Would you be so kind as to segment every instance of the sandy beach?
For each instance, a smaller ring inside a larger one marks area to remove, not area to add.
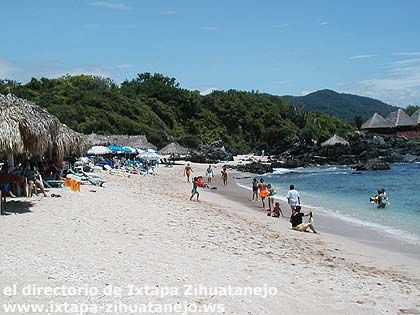
[[[152,312],[132,312],[124,307],[147,303],[181,305],[183,313],[191,314],[198,310],[205,314],[204,307],[217,307],[208,314],[420,314],[420,261],[417,256],[378,247],[320,230],[320,235],[292,231],[286,218],[277,219],[269,217],[248,199],[242,200],[232,178],[227,189],[219,186],[217,190],[200,189],[200,202],[189,201],[191,186],[182,175],[184,166],[176,166],[172,168],[160,167],[157,176],[132,175],[128,178],[102,173],[107,182],[103,187],[83,186],[79,194],[68,189],[52,189],[49,193],[59,193],[62,198],[41,198],[11,200],[7,206],[7,215],[0,218],[2,241],[0,245],[0,274],[1,314],[6,314],[4,306],[19,303],[43,304],[84,303],[93,306],[84,314],[94,314],[94,305],[98,307],[97,314],[152,314]],[[63,290],[50,294],[44,291],[31,293],[29,289],[44,287],[56,288],[62,286],[85,288],[76,294],[63,294]],[[251,295],[239,290],[227,294],[220,288],[254,288]],[[204,175],[206,165],[193,164],[194,175]],[[220,166],[215,169],[215,182],[220,185]]]

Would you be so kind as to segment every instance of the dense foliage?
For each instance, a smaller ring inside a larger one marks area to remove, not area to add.
[[[54,79],[42,78],[38,80],[34,78],[26,84],[22,84],[7,80],[0,81],[0,93],[11,92],[20,97],[28,99],[44,107],[70,127],[82,133],[123,134],[145,134],[153,144],[161,146],[171,141],[176,140],[189,147],[195,147],[221,138],[233,151],[240,152],[261,149],[279,152],[290,146],[297,139],[304,141],[317,140],[321,142],[335,133],[344,133],[353,127],[336,118],[320,113],[306,113],[299,107],[289,105],[281,97],[265,94],[232,90],[226,91],[216,91],[203,97],[198,91],[192,91],[181,88],[174,78],[169,78],[159,74],[142,73],[132,80],[126,81],[119,85],[108,79],[84,75],[62,77]]]
[[[331,90],[325,89],[308,94],[308,95],[296,97],[292,96],[284,96],[284,99],[295,105],[302,105],[306,111],[319,111],[349,121],[353,121],[357,116],[365,120],[371,117],[376,112],[386,117],[391,112],[396,110],[397,108],[372,98],[343,93],[338,93]]]
[[[420,109],[420,105],[409,105],[405,110],[406,113],[411,116],[415,112]]]

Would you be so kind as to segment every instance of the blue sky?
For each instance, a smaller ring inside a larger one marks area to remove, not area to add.
[[[2,0],[0,18],[2,26],[0,41],[0,77],[26,82],[32,77],[54,77],[66,74],[86,73],[110,77],[118,82],[133,78],[140,72],[158,72],[177,78],[183,87],[208,92],[214,89],[228,89],[255,90],[281,95],[288,94],[299,95],[325,88],[374,97],[395,105],[420,104],[420,0],[291,1],[233,0],[228,1],[190,0],[112,0],[108,1],[82,0],[65,1],[45,0]]]

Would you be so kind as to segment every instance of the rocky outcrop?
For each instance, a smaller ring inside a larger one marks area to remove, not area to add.
[[[319,146],[296,144],[278,156],[274,157],[275,161],[272,168],[282,167],[287,168],[291,168],[314,165],[323,165],[327,164],[334,165],[362,165],[371,160],[378,159],[387,163],[420,161],[420,141],[416,140],[409,140],[403,137],[387,136],[380,136],[356,132],[349,134],[345,137],[349,144],[345,145]],[[405,158],[408,154],[409,158]]]
[[[386,162],[379,159],[371,159],[367,161],[366,162],[357,164],[355,167],[356,170],[389,170],[390,168],[389,164]]]
[[[233,156],[225,147],[222,140],[212,142],[211,144],[201,146],[199,150],[193,151],[190,158],[191,162],[202,163],[217,163],[221,161],[233,161]]]
[[[263,174],[270,173],[274,170],[271,164],[263,163],[254,162],[246,164],[241,164],[235,167],[239,171],[246,172],[256,174]]]

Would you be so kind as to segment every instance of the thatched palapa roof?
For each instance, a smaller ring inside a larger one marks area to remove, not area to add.
[[[393,127],[392,123],[387,120],[379,114],[378,113],[374,113],[374,115],[367,121],[363,124],[362,123],[361,129],[374,129],[391,128]]]
[[[416,110],[411,116],[411,118],[416,124],[420,124],[420,109]]]
[[[335,135],[329,139],[321,144],[321,146],[327,146],[342,145],[349,146],[349,142],[343,138],[336,135]]]
[[[72,153],[82,150],[81,146],[82,140],[80,135],[61,123],[56,117],[50,114],[44,109],[31,102],[17,97],[11,94],[5,95],[0,95],[0,152],[16,154],[27,153],[34,155],[41,155],[52,152],[55,153],[58,159],[62,159],[65,154]]]
[[[99,135],[93,133],[85,136],[85,140],[92,146],[99,145],[106,146],[111,145],[126,146],[135,148],[148,149],[158,149],[155,145],[151,144],[144,135]]]
[[[409,126],[413,126],[417,124],[404,110],[400,109],[396,111],[392,112],[388,115],[386,119],[395,127]]]
[[[160,153],[163,155],[175,154],[176,155],[186,155],[189,153],[189,149],[186,148],[177,143],[173,142],[172,142],[160,150]]]

